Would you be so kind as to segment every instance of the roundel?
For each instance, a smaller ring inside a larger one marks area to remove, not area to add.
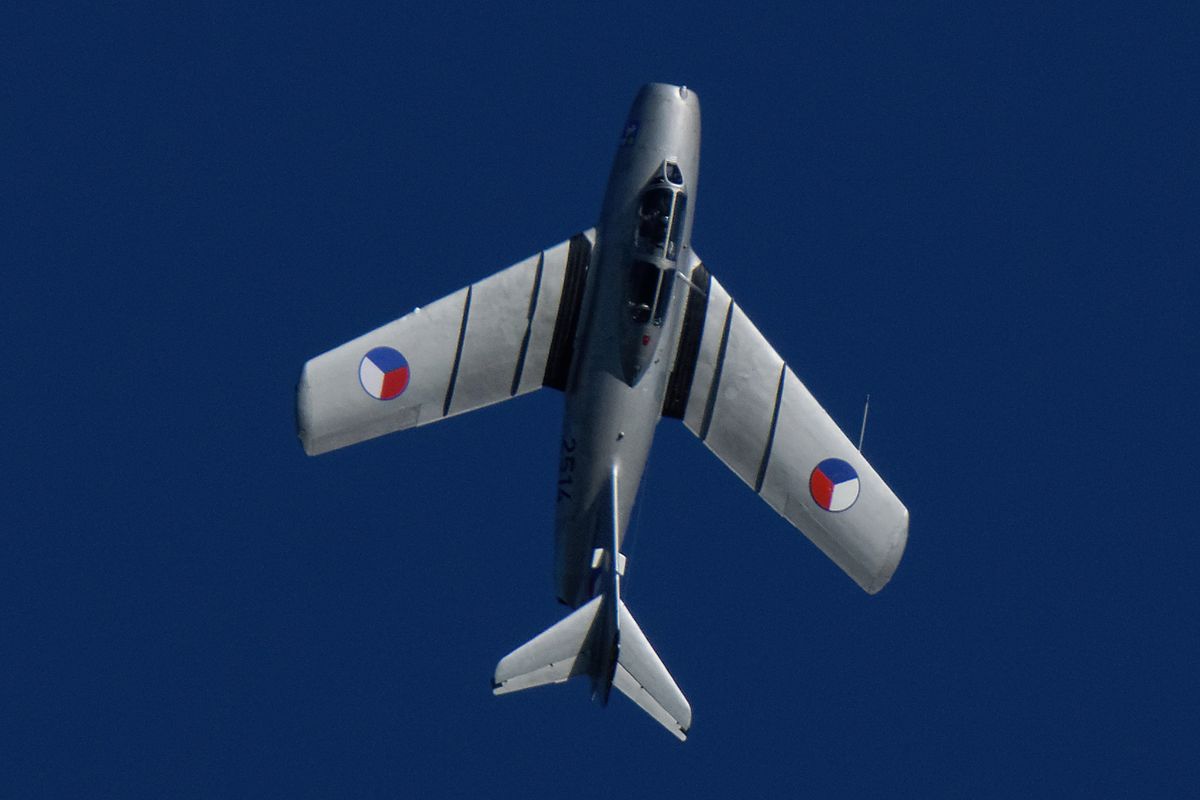
[[[382,346],[371,349],[362,359],[359,368],[359,379],[364,390],[373,397],[380,400],[391,400],[401,395],[409,385],[410,371],[408,362],[400,352],[390,347]]]
[[[860,486],[858,474],[850,464],[843,460],[835,458],[828,458],[819,463],[812,471],[809,484],[811,495],[818,506],[827,511],[838,512],[848,509],[858,498]]]

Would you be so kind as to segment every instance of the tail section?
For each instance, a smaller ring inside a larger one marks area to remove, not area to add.
[[[607,699],[609,686],[617,688],[682,741],[691,725],[690,705],[626,607],[618,598],[617,630],[605,623],[612,611],[602,611],[608,596],[601,594],[500,661],[493,677],[493,692],[498,695],[552,683],[562,683],[576,675],[589,675],[595,687],[594,696]]]
[[[564,682],[574,675],[588,673],[594,658],[591,645],[591,633],[603,598],[598,596],[500,661],[496,668],[493,680],[493,693],[499,695],[546,684]]]
[[[691,724],[691,707],[620,597],[620,581],[625,561],[620,551],[617,467],[613,466],[611,485],[612,537],[608,546],[594,550],[592,563],[598,594],[571,614],[500,661],[493,677],[493,692],[498,695],[547,684],[564,682],[577,674],[591,677],[594,698],[605,704],[614,686],[683,742]]]
[[[689,703],[652,647],[624,603],[620,601],[618,616],[620,634],[618,662],[613,679],[613,685],[666,728],[682,742],[690,728],[692,715]]]

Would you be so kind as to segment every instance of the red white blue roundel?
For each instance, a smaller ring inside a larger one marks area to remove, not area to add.
[[[860,484],[858,474],[850,464],[838,458],[828,458],[819,463],[813,470],[810,477],[810,492],[815,502],[826,511],[837,512],[846,510],[856,501],[859,494]]]
[[[369,351],[361,360],[359,370],[359,379],[364,390],[373,397],[380,400],[391,400],[401,395],[409,385],[410,373],[409,364],[400,352],[390,347],[380,346]]]

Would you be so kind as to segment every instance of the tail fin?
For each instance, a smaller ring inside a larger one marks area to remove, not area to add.
[[[592,655],[588,649],[592,640],[590,634],[603,598],[598,596],[500,661],[496,668],[493,680],[493,693],[499,695],[547,684],[564,682],[574,675],[587,673],[592,662]]]
[[[620,634],[618,663],[613,678],[613,685],[666,728],[681,741],[685,740],[691,724],[692,713],[689,703],[652,647],[624,603],[620,601],[618,616]]]

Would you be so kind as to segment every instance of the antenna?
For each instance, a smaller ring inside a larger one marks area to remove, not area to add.
[[[869,409],[869,402],[870,396],[868,392],[866,397],[858,445],[859,452],[861,453],[864,439],[868,413]]]

